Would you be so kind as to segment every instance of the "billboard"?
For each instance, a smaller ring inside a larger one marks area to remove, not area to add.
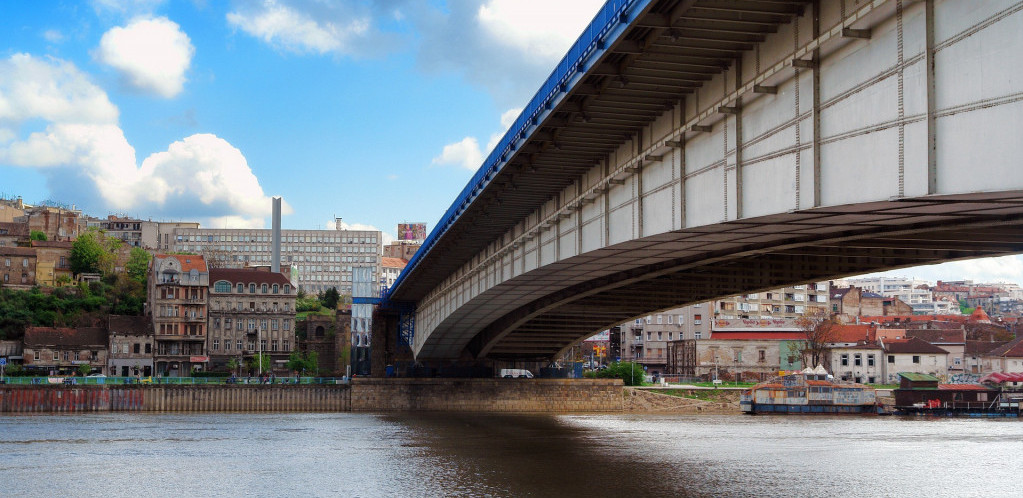
[[[398,223],[398,240],[407,241],[424,241],[426,238],[426,223]]]

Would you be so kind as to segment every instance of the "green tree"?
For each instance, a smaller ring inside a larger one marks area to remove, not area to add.
[[[332,287],[323,292],[322,297],[320,297],[320,301],[323,307],[327,308],[329,310],[336,310],[340,297],[340,295],[337,289]]]
[[[74,274],[89,273],[98,273],[101,267],[101,263],[105,250],[103,245],[100,240],[102,234],[95,230],[89,230],[79,236],[72,244],[70,255],[70,268]]]
[[[91,371],[91,366],[87,364],[81,364],[78,368],[78,373],[83,377],[88,375]]]
[[[137,247],[132,247],[130,251],[126,267],[127,274],[132,279],[143,284],[146,282],[149,264],[151,257],[150,253],[144,249]]]
[[[294,350],[289,356],[287,367],[290,370],[299,372],[303,372],[315,375],[318,370],[318,353],[315,351],[311,351],[304,355],[299,350]]]
[[[270,372],[271,358],[268,354],[258,354],[246,360],[246,367],[254,372],[258,372],[260,368],[260,363],[262,363],[262,372]]]
[[[32,230],[30,233],[30,240],[37,241],[47,241],[48,239],[46,234],[42,231]]]

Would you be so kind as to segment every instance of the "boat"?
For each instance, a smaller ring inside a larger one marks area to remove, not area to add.
[[[926,374],[900,372],[900,387],[894,391],[895,402],[894,413],[901,415],[918,415],[943,417],[996,418],[1020,418],[1023,414],[1023,392],[1016,390],[1008,390],[995,384],[992,380],[1005,382],[1006,374],[992,374],[977,382],[955,383],[942,383],[938,377]]]
[[[877,414],[883,412],[883,408],[878,403],[875,389],[865,385],[853,383],[836,382],[821,365],[813,369],[807,368],[801,371],[778,376],[771,380],[757,384],[740,395],[740,409],[747,414],[775,413],[780,414]]]

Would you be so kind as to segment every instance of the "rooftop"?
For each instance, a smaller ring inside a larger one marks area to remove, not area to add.
[[[101,346],[106,347],[108,343],[108,333],[106,329],[97,327],[71,328],[41,327],[28,327],[25,332],[24,341],[26,347],[53,346]]]
[[[885,349],[888,353],[903,354],[919,353],[928,354],[947,354],[947,351],[939,347],[917,338],[913,337],[908,339],[892,339],[883,341]]]

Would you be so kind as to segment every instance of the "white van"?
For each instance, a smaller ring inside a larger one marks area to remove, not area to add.
[[[501,369],[499,373],[499,377],[508,378],[534,378],[532,374],[529,370],[525,369]]]

